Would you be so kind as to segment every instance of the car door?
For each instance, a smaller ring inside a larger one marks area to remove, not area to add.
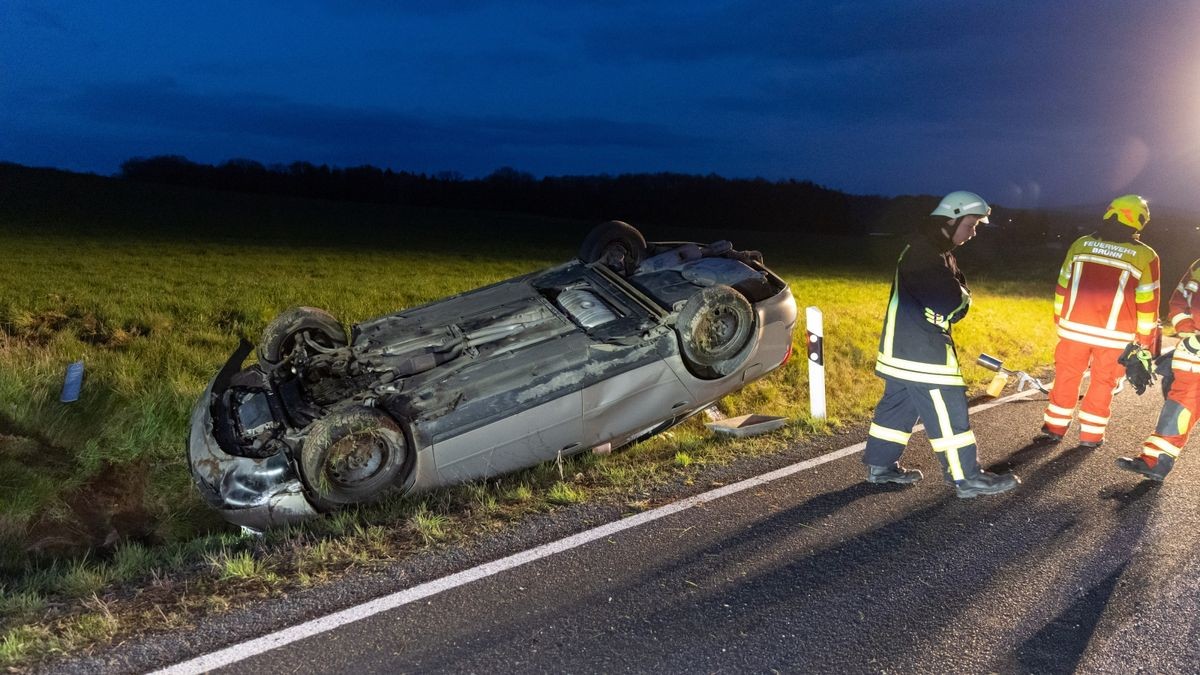
[[[509,363],[497,362],[465,374],[473,380],[489,382],[481,386],[488,394],[475,396],[445,417],[443,427],[464,430],[460,433],[444,433],[434,439],[434,454],[441,479],[448,483],[496,475],[555,458],[561,452],[569,453],[579,448],[582,435],[582,382],[587,338],[577,333],[530,349]]]
[[[693,397],[673,371],[659,358],[647,362],[596,382],[584,388],[582,397],[584,446],[591,447],[605,443],[621,444],[692,407]]]

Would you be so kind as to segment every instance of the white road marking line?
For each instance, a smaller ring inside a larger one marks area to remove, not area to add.
[[[156,671],[153,675],[187,675],[204,673],[342,626],[520,566],[718,499],[769,483],[805,470],[858,453],[865,448],[865,441],[833,452],[653,509],[451,575],[438,579],[241,643]],[[1032,389],[971,408],[970,413],[976,413],[1016,400],[1027,398],[1037,391]],[[923,425],[918,425],[913,432],[923,429]]]

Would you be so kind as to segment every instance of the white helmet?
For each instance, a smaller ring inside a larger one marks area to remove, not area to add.
[[[981,215],[980,223],[989,223],[988,216],[991,211],[990,206],[976,193],[965,191],[955,191],[946,195],[930,215],[955,219],[967,215]]]

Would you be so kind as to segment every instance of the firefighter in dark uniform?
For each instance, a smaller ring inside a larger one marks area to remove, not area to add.
[[[958,190],[947,195],[930,215],[937,218],[911,239],[898,260],[877,357],[876,372],[885,382],[885,391],[876,408],[863,457],[870,483],[913,483],[923,478],[920,471],[902,468],[898,462],[918,419],[922,420],[946,480],[962,498],[1006,492],[1021,482],[1012,474],[1000,475],[983,471],[978,464],[976,442],[969,424],[966,391],[950,328],[968,312],[971,298],[964,275],[959,271],[952,250],[974,237],[976,225],[987,222],[991,207],[977,194]]]

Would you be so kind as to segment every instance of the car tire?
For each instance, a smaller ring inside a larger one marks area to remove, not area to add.
[[[313,423],[302,444],[299,463],[303,478],[319,507],[325,510],[342,506],[374,501],[388,494],[401,483],[400,478],[412,463],[411,447],[401,425],[388,414],[375,408],[354,407],[334,411]]]
[[[630,276],[646,257],[647,245],[643,236],[637,229],[625,222],[613,220],[601,224],[593,228],[585,238],[580,248],[579,259],[586,263],[601,262],[624,276]]]
[[[690,372],[702,379],[718,379],[734,373],[744,362],[752,349],[755,330],[755,313],[750,303],[744,296],[728,286],[718,284],[698,291],[687,300],[676,321],[676,331],[679,338],[682,359]]]
[[[278,364],[290,353],[300,335],[307,332],[311,340],[326,348],[336,348],[346,346],[348,342],[344,328],[330,313],[320,309],[309,307],[294,307],[285,311],[275,318],[264,330],[258,351],[259,361],[271,365]]]

